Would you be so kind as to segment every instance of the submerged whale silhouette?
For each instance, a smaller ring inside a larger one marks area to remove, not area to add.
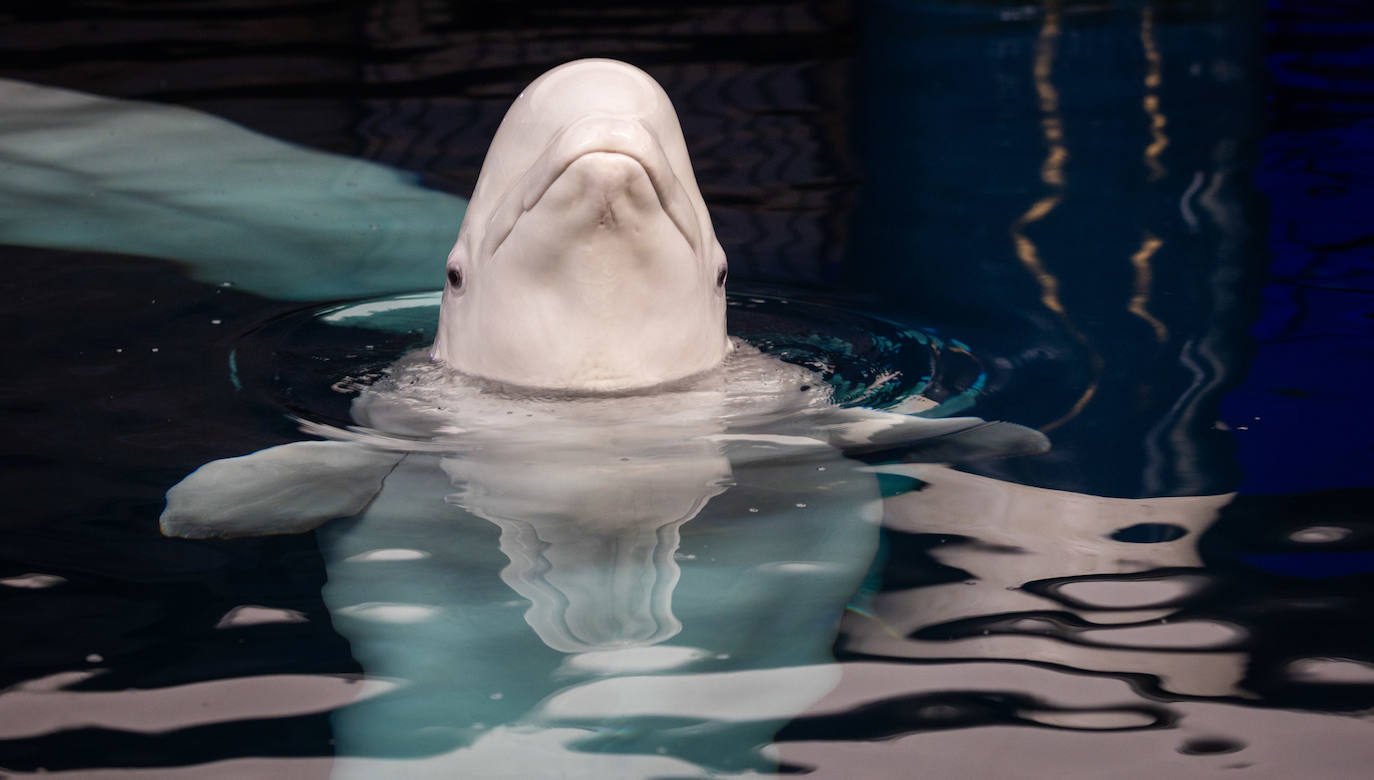
[[[239,290],[284,300],[326,300],[404,292],[431,287],[438,277],[431,258],[443,253],[452,240],[452,223],[463,215],[466,200],[422,187],[415,175],[369,161],[316,151],[253,132],[226,120],[185,107],[110,98],[0,78],[0,162],[6,173],[0,185],[0,243],[162,258],[184,264],[193,278],[216,286],[229,281]]]
[[[328,439],[289,444],[206,464],[169,490],[160,526],[166,535],[216,538],[318,529],[329,578],[323,598],[368,676],[397,682],[397,689],[335,712],[339,777],[385,773],[373,760],[405,758],[416,771],[529,777],[531,755],[555,761],[571,776],[657,776],[766,767],[758,749],[783,722],[825,693],[839,674],[830,655],[836,625],[874,559],[883,498],[873,469],[851,455],[945,462],[1039,451],[1048,444],[1038,431],[974,418],[931,419],[835,405],[820,376],[725,338],[723,264],[667,99],[649,77],[627,65],[601,60],[567,64],[536,81],[517,101],[497,135],[449,262],[438,335],[433,350],[408,355],[353,401],[353,429],[303,423],[303,430]]]
[[[206,464],[169,490],[161,525],[168,536],[221,537],[301,531],[317,527],[328,579],[322,595],[334,621],[369,678],[397,683],[398,689],[336,711],[337,777],[386,775],[372,760],[405,758],[442,776],[457,772],[486,777],[531,777],[530,755],[556,761],[572,777],[698,776],[701,766],[723,770],[767,769],[758,750],[784,722],[826,693],[839,677],[830,652],[840,618],[858,590],[875,556],[884,500],[873,467],[853,457],[888,451],[905,460],[946,462],[1038,451],[1044,440],[1028,428],[970,418],[926,419],[832,405],[819,377],[739,344],[718,374],[693,383],[636,395],[565,397],[502,395],[414,354],[354,401],[352,430],[305,424],[305,429],[333,440],[293,443]]]

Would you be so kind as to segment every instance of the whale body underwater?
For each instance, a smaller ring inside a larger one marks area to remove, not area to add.
[[[878,479],[884,460],[945,464],[1043,451],[1048,440],[1027,427],[969,417],[931,418],[836,405],[822,377],[726,336],[726,266],[668,97],[649,75],[625,63],[586,59],[551,70],[522,91],[496,133],[446,266],[437,335],[432,347],[406,356],[353,400],[350,428],[302,422],[302,431],[319,437],[207,463],[170,489],[160,523],[164,535],[199,538],[317,531],[328,577],[322,597],[366,674],[393,686],[335,711],[336,777],[384,777],[399,758],[420,774],[531,777],[554,760],[570,777],[694,776],[703,771],[765,770],[773,765],[759,749],[782,724],[825,694],[839,675],[831,651],[837,625],[875,561],[884,497]]]

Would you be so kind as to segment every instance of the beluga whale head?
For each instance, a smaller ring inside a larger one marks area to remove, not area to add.
[[[432,357],[463,373],[509,385],[572,392],[607,392],[647,388],[705,372],[719,365],[730,348],[725,329],[726,260],[697,185],[677,116],[664,90],[645,72],[622,62],[594,58],[561,65],[536,79],[513,102],[490,145],[456,242],[447,259],[446,283]]]

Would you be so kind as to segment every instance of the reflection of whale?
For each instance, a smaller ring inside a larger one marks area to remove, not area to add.
[[[1205,584],[1196,543],[1232,495],[1118,499],[1022,486],[940,468],[911,466],[893,468],[926,484],[921,493],[894,500],[884,523],[905,533],[944,535],[949,540],[930,552],[939,563],[965,575],[954,581],[883,594],[871,605],[872,620],[854,614],[846,624],[849,650],[897,657],[1006,659],[1058,664],[1076,669],[1153,676],[1169,692],[1202,696],[1234,695],[1244,669],[1244,655],[1236,647],[1243,638],[1233,626],[1207,620],[1170,620]]]
[[[169,490],[161,527],[168,535],[225,537],[318,529],[329,578],[323,598],[365,672],[398,687],[335,713],[340,775],[387,775],[378,760],[409,759],[406,772],[529,777],[531,755],[586,777],[676,775],[765,765],[757,751],[781,722],[823,695],[838,674],[829,652],[839,618],[872,562],[881,512],[877,478],[850,454],[894,451],[911,460],[947,461],[1042,450],[1045,438],[1023,427],[968,418],[930,419],[832,405],[820,377],[740,344],[729,350],[724,335],[723,264],[666,100],[642,117],[629,109],[663,97],[628,66],[594,61],[553,73],[586,73],[591,83],[633,98],[612,117],[586,92],[543,125],[523,112],[541,96],[534,86],[508,118],[521,148],[505,158],[500,133],[453,254],[434,356],[410,355],[354,401],[352,430],[305,424],[331,441],[294,443],[207,464]],[[675,379],[651,392],[605,396],[517,393],[453,372],[452,366],[512,385],[616,391]],[[591,242],[597,256],[564,256],[564,248]],[[567,113],[580,104],[593,113],[589,122]]]
[[[532,605],[524,617],[545,645],[562,653],[576,653],[659,644],[674,637],[682,627],[672,608],[672,595],[681,575],[677,556],[682,526],[700,513],[712,497],[725,490],[732,472],[719,447],[704,438],[668,443],[635,453],[643,463],[626,464],[620,453],[639,450],[631,444],[608,452],[597,447],[543,453],[533,460],[516,448],[509,452],[488,448],[482,459],[447,457],[439,465],[459,489],[449,500],[501,528],[500,550],[511,562],[500,573],[503,582]]]
[[[195,279],[214,284],[229,282],[251,292],[283,299],[324,300],[433,287],[440,277],[430,259],[445,252],[466,201],[420,187],[411,175],[365,161],[309,150],[248,131],[227,121],[187,108],[98,97],[77,92],[0,79],[0,161],[6,173],[0,189],[0,243],[150,256],[186,263]]]
[[[1232,495],[1119,499],[1022,486],[930,465],[883,466],[885,472],[915,481],[920,490],[886,501],[884,523],[904,543],[926,546],[931,564],[911,568],[842,622],[841,651],[852,658],[832,691],[780,734],[782,758],[830,771],[854,761],[885,768],[921,758],[952,779],[1015,774],[1005,756],[1036,754],[1036,776],[1097,776],[1104,755],[1132,756],[1143,768],[1121,770],[1121,777],[1152,777],[1165,765],[1171,775],[1193,777],[1231,765],[1253,735],[1269,742],[1304,725],[1294,713],[1267,713],[1242,707],[1247,638],[1239,626],[1188,614],[1211,583],[1198,554],[1198,542]],[[1290,741],[1287,748],[1245,752],[1243,762],[1272,760],[1297,746]],[[1349,738],[1350,730],[1342,719],[1330,718],[1328,745]],[[969,758],[969,748],[996,745],[985,757]]]
[[[947,460],[1040,448],[1043,439],[1027,429],[968,418],[938,420],[832,407],[817,392],[798,392],[817,377],[740,346],[717,381],[640,396],[552,399],[492,395],[481,385],[422,381],[445,370],[420,356],[398,365],[391,379],[362,394],[353,406],[359,429],[333,432],[338,441],[296,443],[208,464],[169,491],[163,531],[186,536],[223,536],[301,530],[336,516],[356,515],[319,528],[329,579],[324,595],[336,624],[369,676],[398,683],[398,690],[346,708],[334,716],[341,755],[414,757],[446,753],[442,771],[510,766],[522,749],[636,754],[588,767],[583,774],[684,772],[654,756],[661,750],[701,766],[738,769],[758,762],[755,750],[786,719],[826,692],[838,673],[828,657],[836,623],[871,563],[881,513],[877,480],[867,466],[841,453],[897,448],[908,458]]]
[[[929,776],[958,780],[998,777],[1053,778],[1207,778],[1223,776],[1348,778],[1366,775],[1368,720],[1343,714],[1257,707],[1217,700],[1143,701],[1131,681],[1016,663],[925,663],[917,664],[847,663],[837,688],[781,734],[780,754],[787,762],[815,768],[815,777],[898,778],[915,763]],[[865,722],[888,730],[862,733]]]

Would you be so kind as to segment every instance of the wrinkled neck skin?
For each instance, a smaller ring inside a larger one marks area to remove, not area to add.
[[[649,388],[718,367],[730,347],[725,333],[724,256],[696,183],[678,121],[666,94],[647,74],[612,60],[581,60],[557,68],[536,79],[513,103],[491,144],[457,240],[447,260],[447,281],[432,357],[464,373],[514,386],[577,392],[609,392]]]

